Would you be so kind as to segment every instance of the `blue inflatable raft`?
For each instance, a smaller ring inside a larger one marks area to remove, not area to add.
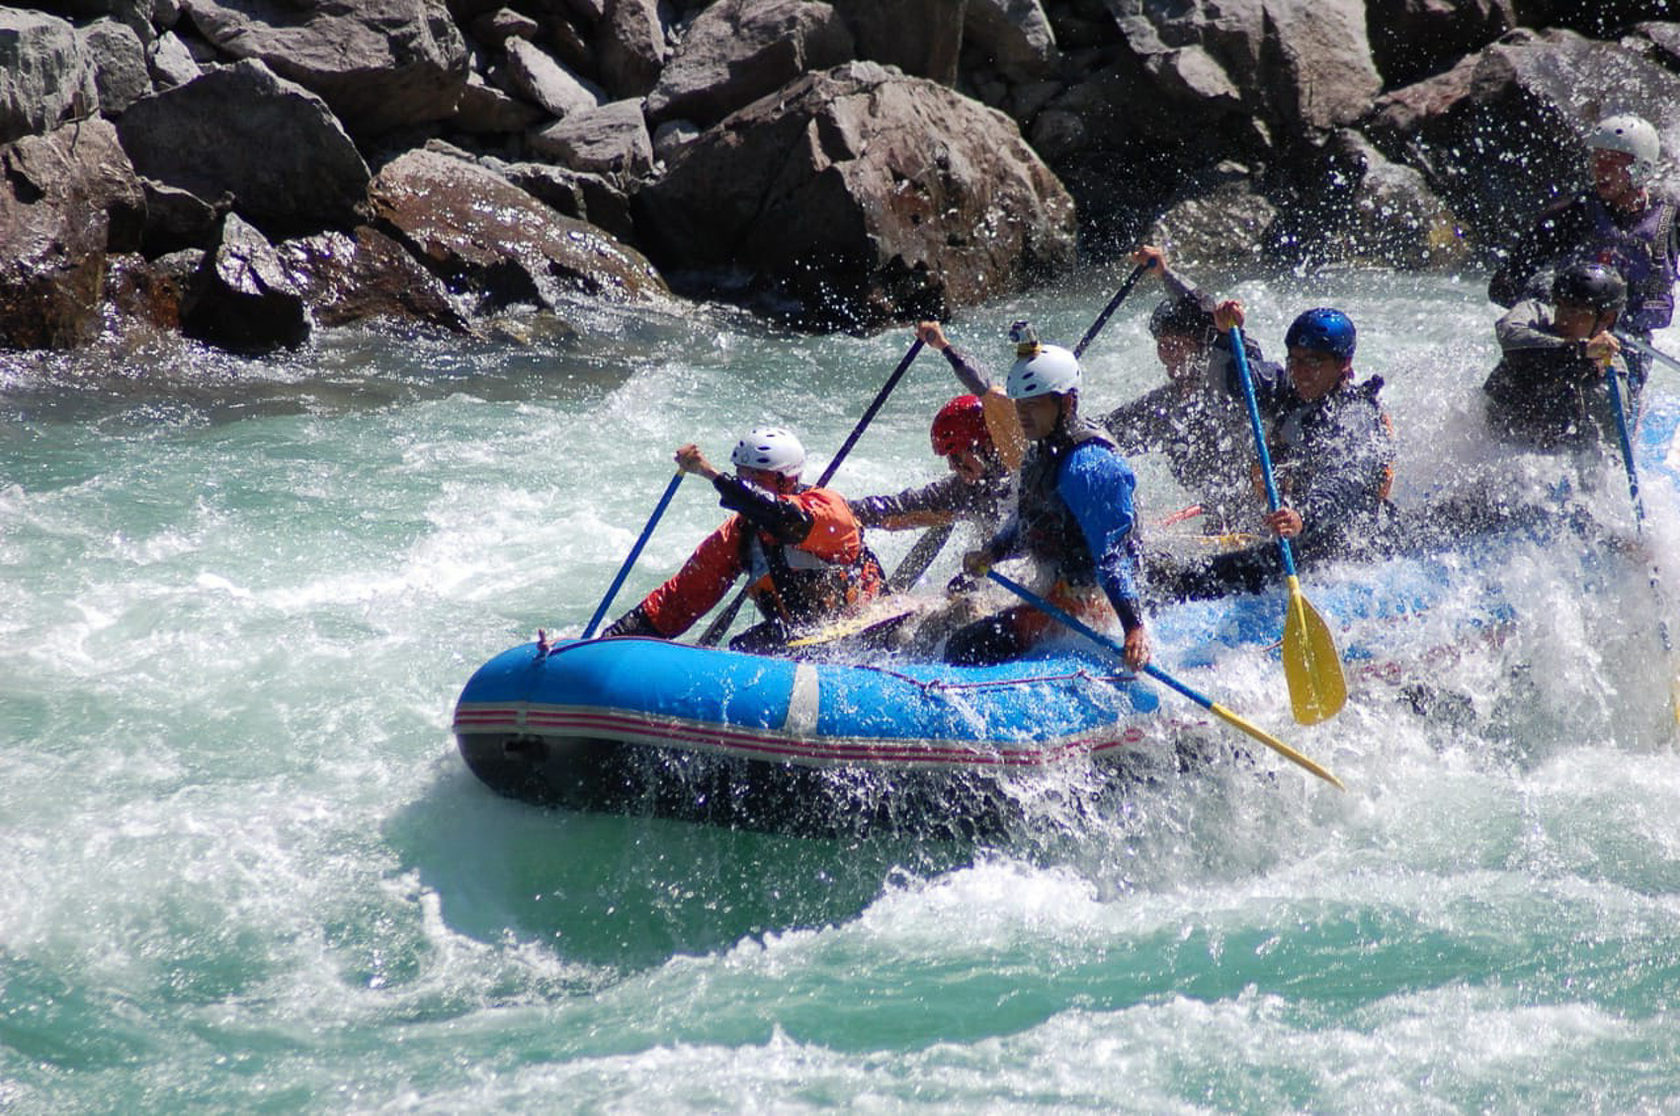
[[[486,785],[513,798],[583,810],[657,816],[799,834],[853,834],[881,827],[934,835],[967,836],[1004,830],[1020,824],[1019,774],[1057,768],[1100,776],[1178,766],[1231,737],[1198,709],[1121,670],[1116,662],[1075,642],[1051,644],[1037,657],[995,667],[966,668],[937,663],[794,661],[642,638],[523,644],[492,658],[467,681],[452,724],[465,763]],[[1499,642],[1514,616],[1495,578],[1476,572],[1502,570],[1513,546],[1581,551],[1560,518],[1539,532],[1514,520],[1499,530],[1450,538],[1445,550],[1316,572],[1307,582],[1313,603],[1333,627],[1355,693],[1433,679],[1442,660]],[[1233,647],[1252,657],[1275,644],[1283,628],[1286,595],[1282,592],[1173,605],[1151,615],[1159,654],[1170,648],[1174,671],[1214,666]],[[1680,473],[1669,452],[1680,414],[1671,403],[1646,416],[1636,446],[1644,486],[1672,501]],[[1407,635],[1420,621],[1449,644],[1434,646]],[[1416,661],[1406,662],[1393,647],[1408,646]],[[1445,606],[1447,623],[1428,618]]]
[[[640,638],[532,644],[510,649],[484,665],[468,683],[455,710],[454,730],[467,765],[491,787],[514,798],[581,809],[643,813],[759,829],[796,832],[858,832],[879,824],[959,835],[995,828],[1009,804],[997,796],[995,775],[1048,767],[1076,757],[1104,757],[1162,736],[1159,693],[1102,659],[1067,652],[984,669],[932,663],[881,665],[786,660]]]

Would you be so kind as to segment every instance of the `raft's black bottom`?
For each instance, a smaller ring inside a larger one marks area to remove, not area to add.
[[[457,744],[469,768],[497,793],[535,804],[592,812],[657,817],[801,837],[847,837],[886,832],[938,839],[972,839],[1002,836],[1032,826],[1038,795],[1021,793],[1021,783],[1045,773],[979,770],[823,768],[590,739],[461,733]],[[1100,791],[1112,791],[1159,773],[1162,758],[1173,770],[1185,767],[1189,756],[1180,748],[1150,762],[1130,754],[1103,760],[1095,780]]]

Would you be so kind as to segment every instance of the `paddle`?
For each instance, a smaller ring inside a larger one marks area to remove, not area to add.
[[[1142,668],[1143,672],[1318,777],[1343,790],[1345,786],[1336,776],[1317,763],[1243,718],[1187,686],[1151,662]],[[989,570],[987,576],[1028,603],[1117,656],[1124,658],[1124,648],[1119,643],[1097,631],[1027,588],[994,570]]]
[[[1622,399],[1618,377],[1615,368],[1607,365],[1605,375],[1607,390],[1618,433],[1621,453],[1628,480],[1628,487],[1636,518],[1636,532],[1643,539],[1645,516],[1628,422]],[[1662,597],[1660,586],[1660,571],[1653,557],[1649,569],[1649,582],[1658,602],[1658,632],[1665,655],[1672,654],[1673,647],[1666,621],[1661,615]],[[1680,676],[1671,683],[1675,717],[1680,721]]]
[[[863,414],[814,486],[823,487],[827,484],[914,361],[924,344],[919,337],[911,346]],[[698,642],[700,646],[714,646],[729,629],[748,595],[747,587],[743,587],[727,607],[707,628]]]
[[[633,545],[581,636],[585,640],[590,639],[603,618],[657,524],[669,505],[684,475],[679,469],[670,480],[640,535]]]
[[[1340,657],[1328,627],[1301,592],[1289,540],[1278,535],[1277,541],[1285,573],[1289,599],[1282,649],[1284,667],[1294,718],[1300,724],[1314,724],[1334,716],[1346,702],[1347,690]],[[1229,331],[1233,356],[1239,376],[1261,466],[1270,511],[1278,512],[1280,503],[1240,327],[1233,325]]]
[[[955,529],[955,522],[927,528],[889,577],[888,586],[893,592],[904,592],[914,585],[937,557]]]
[[[1102,330],[1110,317],[1127,297],[1142,276],[1151,265],[1146,263],[1137,265],[1094,321],[1072,351],[1076,357],[1082,356],[1088,346]]]
[[[1649,344],[1629,335],[1619,331],[1614,331],[1614,336],[1622,343],[1650,357],[1675,369],[1680,371],[1680,360],[1673,357]]]

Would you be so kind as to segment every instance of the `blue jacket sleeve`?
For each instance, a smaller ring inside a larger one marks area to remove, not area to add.
[[[1128,632],[1141,624],[1131,539],[1136,523],[1134,495],[1137,480],[1126,460],[1101,444],[1088,443],[1073,450],[1058,477],[1058,492],[1079,524],[1096,564],[1099,582]]]

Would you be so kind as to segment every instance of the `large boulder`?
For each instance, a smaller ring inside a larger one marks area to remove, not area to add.
[[[476,72],[471,74],[449,123],[456,130],[471,134],[513,133],[520,132],[546,118],[548,113],[523,99],[510,96],[499,88],[485,81]]]
[[[1387,87],[1396,88],[1449,69],[1465,56],[1476,52],[1517,26],[1518,16],[1511,0],[1387,0],[1367,5],[1372,58]]]
[[[1166,5],[1140,0],[1108,0],[1121,41],[1098,56],[1113,60],[1051,100],[1033,119],[1029,138],[1072,189],[1094,239],[1129,237],[1138,207],[1158,206],[1188,187],[1197,175],[1225,159],[1260,166],[1279,163],[1297,143],[1352,123],[1366,112],[1382,83],[1371,61],[1363,0],[1192,0]]]
[[[955,85],[968,0],[831,0],[852,33],[858,58],[898,67],[902,72],[946,85]]]
[[[137,244],[144,199],[138,182],[109,122],[95,118],[39,136],[27,136],[0,149],[0,295],[0,346],[19,348],[67,348],[89,341],[98,333],[108,245]]]
[[[276,247],[281,264],[295,287],[300,291],[317,325],[332,327],[370,319],[423,323],[459,332],[467,330],[466,322],[455,308],[443,283],[395,240],[367,225],[349,234],[333,231],[284,242]]]
[[[247,60],[209,72],[189,83],[139,100],[116,122],[122,142],[140,173],[163,184],[189,191],[211,205],[230,195],[232,207],[272,238],[305,235],[331,227],[349,228],[357,224],[370,173],[354,144],[322,100],[300,86],[277,77],[260,62]]]
[[[96,20],[103,17],[110,17],[126,25],[147,42],[153,33],[152,25],[161,10],[167,9],[171,0],[30,0],[25,6],[50,12],[78,22]]]
[[[206,253],[197,272],[192,277],[181,310],[181,327],[183,334],[235,353],[258,355],[284,347],[296,347],[307,341],[311,328],[301,291],[288,273],[273,245],[256,228],[231,212],[224,220],[218,242]]]
[[[0,143],[7,143],[23,135],[45,133],[67,120],[88,116],[100,109],[95,70],[85,55],[75,28],[67,21],[36,12],[0,7]]]
[[[552,309],[577,294],[623,301],[656,301],[669,293],[661,276],[644,258],[600,229],[564,216],[492,172],[447,155],[421,150],[407,153],[383,167],[368,189],[372,207],[383,227],[453,289],[477,295],[482,311],[525,302]]]
[[[147,53],[148,71],[154,88],[161,90],[184,85],[200,76],[203,72],[191,51],[179,37],[172,32],[165,32],[151,45]]]
[[[507,180],[564,215],[603,229],[622,241],[634,244],[636,235],[628,194],[607,178],[593,173],[576,171],[550,164],[522,162],[509,164],[486,158],[481,161]]]
[[[831,5],[820,0],[721,0],[702,11],[689,28],[647,99],[646,113],[651,121],[684,118],[706,126],[810,71],[838,65],[855,57],[852,35]]]
[[[1029,281],[1073,264],[1076,220],[1070,198],[1005,116],[927,80],[912,78],[872,63],[857,62],[810,75],[730,116],[683,149],[664,177],[638,193],[638,227],[648,232],[667,268],[751,271],[763,295],[796,301],[798,318],[813,326],[863,327],[894,319],[938,315],[1018,289]]]
[[[1416,168],[1483,246],[1500,246],[1529,225],[1535,213],[1552,197],[1587,186],[1585,137],[1602,112],[1637,111],[1666,131],[1680,121],[1680,77],[1627,45],[1590,40],[1569,31],[1534,32],[1519,30],[1443,74],[1379,98],[1363,129],[1389,158]]]
[[[260,60],[276,73],[320,95],[353,135],[374,136],[399,126],[445,119],[451,116],[467,80],[468,59],[465,42],[441,0],[315,0],[306,4],[283,0],[183,0],[184,12],[203,37],[228,57]]]
[[[1222,163],[1187,186],[1144,235],[1144,241],[1164,247],[1181,265],[1192,270],[1212,267],[1251,266],[1261,255],[1267,234],[1279,214],[1275,205],[1255,187],[1247,168],[1235,163]]]

